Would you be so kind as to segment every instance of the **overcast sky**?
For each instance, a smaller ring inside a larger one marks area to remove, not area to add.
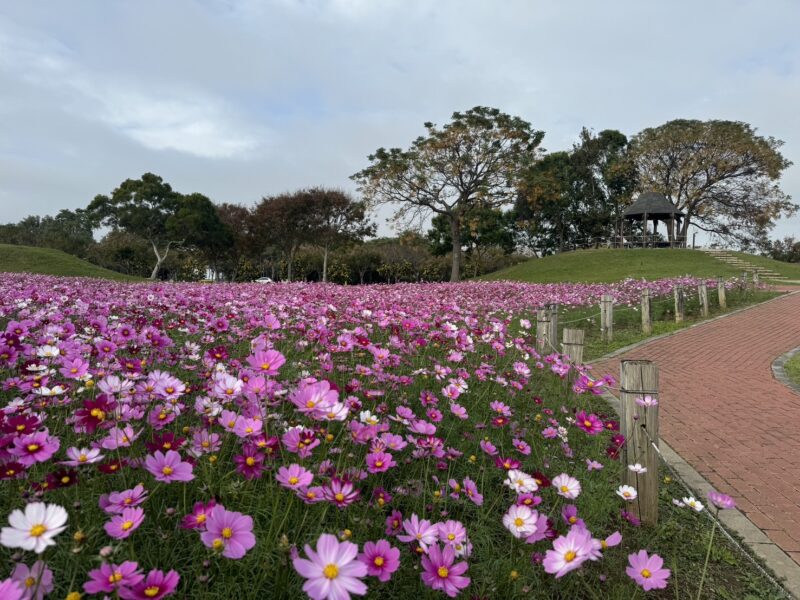
[[[59,209],[84,207],[97,193],[108,193],[122,181],[151,170],[182,192],[202,192],[217,202],[255,203],[261,196],[316,184],[352,189],[349,176],[367,165],[367,155],[381,146],[407,147],[429,121],[446,123],[453,111],[485,104],[522,117],[544,132],[546,150],[569,149],[581,127],[618,129],[629,135],[675,118],[742,120],[786,142],[783,153],[797,164],[784,175],[783,188],[800,203],[800,2],[793,0],[528,1],[410,0],[106,0],[84,1],[0,0],[0,222],[16,221],[29,214],[55,214]],[[800,217],[781,222],[773,234],[800,236]]]

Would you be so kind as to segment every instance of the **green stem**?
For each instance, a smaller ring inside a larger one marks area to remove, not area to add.
[[[717,521],[715,519],[710,536],[704,563],[703,569],[701,575],[697,596],[696,595],[697,600],[700,600],[709,560],[713,541],[714,535],[717,525]]]

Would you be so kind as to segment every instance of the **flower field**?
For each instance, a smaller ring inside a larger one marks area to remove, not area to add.
[[[620,304],[637,304],[643,285],[659,296],[670,292],[675,281],[535,285],[500,282],[348,287],[307,284],[128,284],[94,280],[0,274],[0,522],[0,599],[17,598],[240,598],[457,597],[627,598],[646,592],[671,596],[676,575],[698,569],[671,555],[659,529],[645,529],[628,510],[637,489],[619,485],[621,471],[642,466],[620,464],[621,437],[617,420],[597,396],[610,380],[555,355],[536,354],[534,310],[549,302],[576,307],[595,305],[600,295],[610,292]],[[706,499],[687,498],[673,507],[693,527]],[[719,494],[709,504],[729,509],[730,499]]]

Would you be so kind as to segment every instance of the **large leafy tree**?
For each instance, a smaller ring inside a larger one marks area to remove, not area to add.
[[[440,215],[449,223],[452,243],[451,281],[459,281],[462,253],[462,226],[469,213],[478,208],[497,208],[514,201],[518,179],[523,167],[538,158],[538,147],[545,133],[533,129],[530,123],[492,108],[478,106],[465,112],[454,112],[451,121],[442,127],[425,122],[427,134],[416,139],[407,150],[381,148],[369,156],[370,166],[352,176],[367,201],[372,204],[390,203],[398,207],[395,218],[406,225],[421,224],[431,215]]]
[[[743,243],[763,236],[779,217],[793,214],[798,208],[779,187],[780,174],[791,164],[779,151],[784,142],[771,137],[758,136],[754,127],[744,122],[716,120],[673,120],[658,127],[645,129],[632,139],[632,157],[638,171],[640,191],[654,190],[665,194],[686,215],[680,234],[685,238],[690,224],[726,239]]]

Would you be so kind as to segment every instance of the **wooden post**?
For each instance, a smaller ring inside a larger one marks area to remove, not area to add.
[[[609,294],[604,294],[601,298],[601,338],[603,341],[610,342],[613,340],[613,306],[614,298]]]
[[[649,288],[642,290],[641,299],[642,332],[648,336],[652,334],[652,323],[651,300],[651,292]]]
[[[745,290],[748,284],[748,274],[746,270],[741,273],[743,274],[742,275],[741,280],[739,284],[740,289],[743,291]]]
[[[719,305],[721,309],[727,309],[726,293],[725,282],[723,277],[717,277],[717,286]]]
[[[753,274],[752,279],[753,287],[754,289],[758,287],[760,279],[758,271],[753,270]]]
[[[707,285],[704,281],[698,285],[698,289],[701,317],[709,317],[709,305]]]
[[[682,285],[676,285],[674,288],[675,314],[675,322],[680,323],[684,321],[685,317],[685,293]]]
[[[621,483],[634,487],[637,491],[637,497],[630,505],[631,512],[635,515],[646,525],[656,525],[658,520],[658,505],[659,467],[657,451],[652,444],[658,445],[659,436],[658,419],[659,407],[657,403],[652,406],[640,406],[635,400],[649,396],[657,401],[658,397],[658,368],[653,362],[645,360],[622,360],[620,371],[621,433],[625,436],[626,442],[622,449],[621,460],[624,469]],[[644,473],[635,473],[626,467],[638,463],[648,470]]]
[[[585,334],[583,329],[563,328],[562,353],[568,355],[574,364],[583,364],[583,358]]]
[[[548,305],[548,314],[549,320],[547,332],[547,342],[546,346],[550,349],[547,351],[556,351],[558,340],[558,304],[556,303]]]
[[[537,351],[541,354],[545,352],[545,348],[546,336],[548,335],[549,315],[549,310],[545,308],[536,311],[537,318],[536,337],[536,345]]]

